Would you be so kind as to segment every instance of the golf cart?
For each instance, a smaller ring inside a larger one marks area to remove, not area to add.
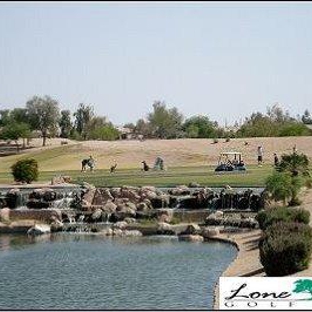
[[[215,170],[216,172],[225,171],[245,171],[246,169],[245,165],[242,159],[242,153],[238,152],[222,152],[219,157],[218,162],[218,164]]]

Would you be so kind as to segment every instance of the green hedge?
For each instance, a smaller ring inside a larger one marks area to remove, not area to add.
[[[12,174],[13,176],[15,181],[19,182],[23,182],[30,183],[33,181],[37,181],[39,173],[38,170],[38,164],[36,160],[34,159],[25,159],[18,161],[11,166]]]
[[[256,219],[258,221],[260,229],[264,230],[268,227],[277,222],[296,222],[300,223],[309,224],[310,219],[310,215],[309,211],[299,208],[301,209],[295,209],[283,207],[277,207],[261,211],[257,214]]]
[[[271,225],[264,231],[264,235],[259,244],[260,252],[260,259],[265,271],[268,276],[285,276],[308,268],[312,250],[312,230],[307,224],[288,222],[279,222]]]

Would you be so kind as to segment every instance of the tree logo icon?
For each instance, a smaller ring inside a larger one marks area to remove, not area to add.
[[[292,291],[295,293],[309,293],[311,297],[307,299],[302,299],[305,300],[312,300],[312,280],[308,279],[299,279],[294,282],[295,286],[295,289]]]

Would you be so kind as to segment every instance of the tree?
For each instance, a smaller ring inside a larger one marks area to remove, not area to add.
[[[37,96],[35,96],[26,103],[26,107],[28,112],[29,118],[30,123],[33,129],[40,130],[42,134],[43,140],[43,146],[47,145],[46,144],[46,139],[48,134],[53,135],[56,133],[58,123],[60,115],[59,111],[58,102],[50,97],[46,96],[42,98]]]
[[[134,129],[134,133],[141,135],[143,135],[145,137],[150,137],[152,135],[152,131],[150,123],[146,121],[143,119],[139,119],[136,124]]]
[[[298,196],[300,189],[304,183],[304,180],[310,176],[309,171],[309,161],[306,155],[302,154],[293,153],[291,154],[286,154],[282,155],[279,165],[275,168],[275,172],[266,180],[266,187],[268,191],[272,193],[272,198],[276,200],[281,200],[285,203],[287,199],[289,199],[288,206],[295,206],[300,204],[300,199],[299,201]]]
[[[0,110],[0,127],[2,127],[6,125],[7,123],[8,125],[9,119],[10,110],[6,109],[4,110]]]
[[[110,141],[118,139],[119,135],[119,131],[111,124],[107,124],[100,127],[98,127],[92,130],[89,134],[90,139],[97,140],[101,140]]]
[[[188,137],[203,138],[212,138],[216,137],[217,129],[217,124],[214,122],[210,121],[208,117],[206,116],[193,116],[185,121],[182,127],[182,128],[186,133]]]
[[[312,285],[312,280],[308,279],[299,279],[294,282],[295,286],[295,290],[294,288],[293,292],[297,293],[306,292],[304,293],[309,293],[311,296],[311,298],[308,300],[312,300]]]
[[[14,140],[16,143],[17,147],[17,151],[19,151],[18,144],[18,139],[23,138],[23,148],[25,148],[25,139],[30,137],[31,133],[29,125],[25,123],[10,123],[5,126],[2,129],[0,134],[0,138],[4,140]]]
[[[290,153],[292,154],[284,154],[281,156],[281,160],[279,165],[277,169],[280,171],[285,172],[289,172],[293,178],[294,177],[300,175],[305,176],[309,176],[309,161],[308,157],[304,154]]]
[[[153,134],[158,138],[164,139],[177,138],[181,132],[182,123],[183,119],[183,115],[179,113],[176,107],[169,109],[166,108],[166,103],[157,101],[153,105],[153,112],[148,115],[148,120],[152,128]]]
[[[63,138],[68,138],[70,134],[70,132],[72,128],[71,118],[70,115],[71,115],[69,110],[62,110],[61,113],[61,117],[59,121],[59,125],[61,129],[61,135],[59,135]]]
[[[87,138],[88,125],[93,117],[94,117],[94,114],[93,107],[89,105],[85,105],[82,103],[80,103],[78,108],[76,112],[74,113],[75,119],[75,129],[84,140]]]
[[[10,116],[9,114],[10,120],[11,122],[24,123],[30,124],[29,123],[29,119],[28,112],[26,108],[15,108],[11,111],[10,112]]]
[[[271,198],[277,201],[282,200],[285,205],[287,200],[287,199],[291,198],[293,192],[292,191],[292,180],[290,175],[285,173],[274,172],[271,176],[268,177],[265,183],[266,189],[267,190],[271,193]]]

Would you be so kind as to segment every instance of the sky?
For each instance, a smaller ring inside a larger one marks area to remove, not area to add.
[[[168,108],[176,107],[186,118],[195,115],[206,115],[223,126],[241,121],[255,111],[266,112],[266,108],[276,103],[295,116],[311,108],[312,88],[312,2],[48,2],[0,2],[0,108],[25,107],[25,103],[34,95],[42,96],[49,95],[59,101],[61,109],[70,109],[73,113],[81,102],[93,106],[97,115],[107,116],[110,121],[117,125],[136,121],[151,112],[154,101],[164,101]]]

